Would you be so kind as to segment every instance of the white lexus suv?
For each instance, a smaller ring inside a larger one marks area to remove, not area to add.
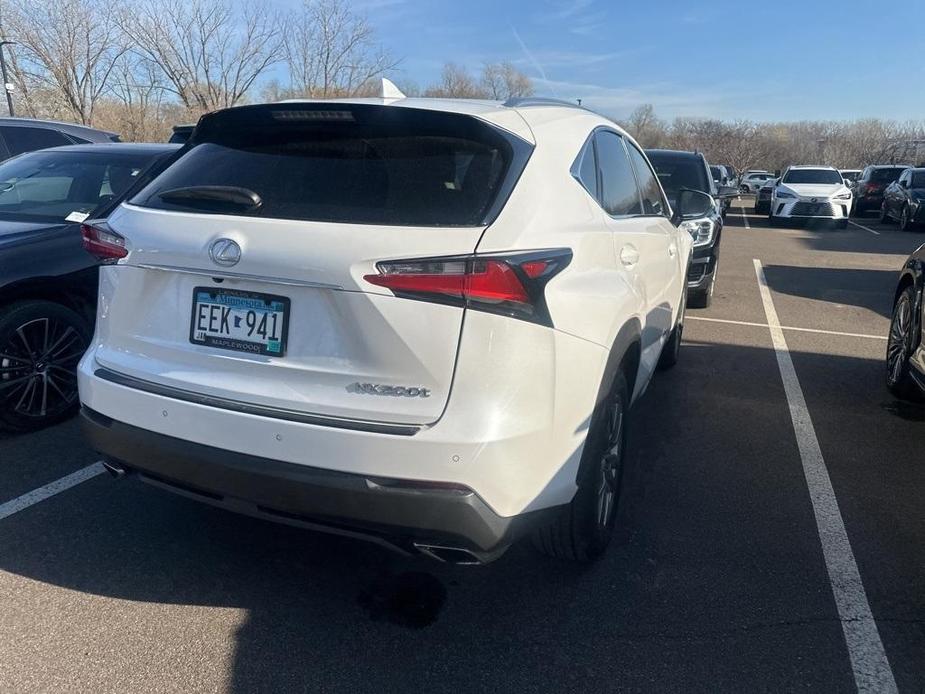
[[[787,219],[796,220],[832,220],[839,229],[847,228],[849,213],[851,209],[852,194],[839,171],[831,167],[819,166],[791,166],[785,172],[772,192],[769,214],[770,224],[776,225]]]
[[[548,553],[582,562],[602,554],[615,524],[628,411],[659,365],[670,366],[678,357],[692,237],[680,227],[684,214],[671,211],[651,166],[635,142],[611,121],[575,106],[535,99],[507,102],[372,98],[254,105],[218,111],[201,119],[182,158],[101,224],[84,224],[85,246],[103,260],[96,334],[78,369],[83,424],[113,474],[125,474],[212,504],[286,523],[362,538],[459,564],[491,560],[528,531]],[[678,205],[700,217],[713,201],[692,191]]]

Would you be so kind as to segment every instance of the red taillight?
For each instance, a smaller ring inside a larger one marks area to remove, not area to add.
[[[113,262],[126,256],[128,252],[125,246],[125,238],[114,232],[104,223],[96,224],[81,224],[81,231],[84,248],[91,254],[103,262]]]
[[[366,282],[389,289],[397,296],[455,304],[546,322],[546,314],[542,291],[546,283],[571,261],[571,253],[566,250],[552,251],[494,257],[466,256],[415,260],[385,261],[377,264],[378,273],[364,276]]]
[[[878,191],[881,187],[879,184],[869,183],[865,185],[865,193],[873,193]]]

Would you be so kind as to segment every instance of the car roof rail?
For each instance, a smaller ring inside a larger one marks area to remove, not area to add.
[[[585,110],[589,110],[575,102],[562,99],[547,97],[512,97],[503,102],[502,106],[512,108],[534,106],[565,106]]]

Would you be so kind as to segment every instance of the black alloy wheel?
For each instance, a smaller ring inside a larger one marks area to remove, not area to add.
[[[621,371],[617,375],[607,399],[599,404],[592,418],[579,469],[578,485],[574,497],[551,524],[538,528],[533,537],[534,543],[539,550],[556,558],[583,563],[592,562],[603,555],[613,536],[619,511],[626,442],[626,433],[629,404],[629,392],[625,375]]]
[[[24,431],[36,429],[62,420],[72,414],[78,404],[76,367],[89,343],[90,333],[87,321],[78,313],[61,305],[46,301],[26,301],[7,307],[0,318],[0,425],[9,430]]]
[[[902,399],[919,401],[923,400],[923,394],[911,375],[909,360],[916,346],[915,339],[915,324],[914,317],[916,296],[914,287],[910,285],[903,290],[894,306],[888,338],[886,359],[887,373],[887,388],[895,396]]]

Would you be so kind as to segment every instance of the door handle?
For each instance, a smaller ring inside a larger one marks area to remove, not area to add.
[[[676,243],[672,242],[671,242],[668,247],[668,253],[671,258],[675,257],[678,249]]]
[[[637,264],[638,264],[640,256],[638,251],[633,245],[626,245],[621,249],[620,256],[621,263],[628,268],[631,268]]]

